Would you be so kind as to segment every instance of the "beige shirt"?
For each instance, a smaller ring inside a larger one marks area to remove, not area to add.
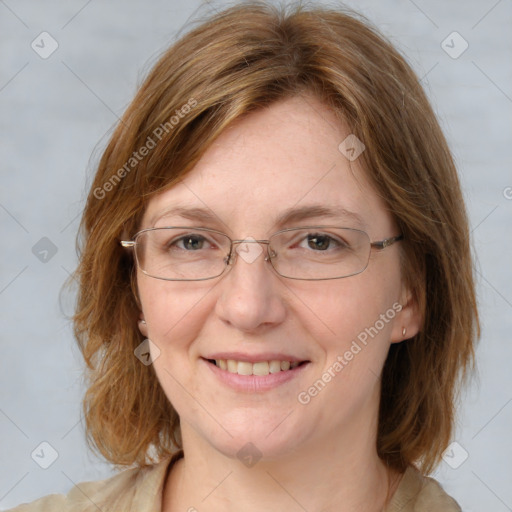
[[[163,490],[167,475],[174,461],[181,457],[183,453],[179,452],[171,459],[166,459],[158,464],[141,469],[131,469],[123,471],[107,480],[81,483],[74,487],[67,495],[49,495],[31,503],[21,505],[7,512],[96,512],[100,510],[104,512],[161,512]],[[408,467],[390,503],[385,512],[461,512],[461,509],[454,500],[447,495],[436,481],[427,477],[422,477],[418,471]]]

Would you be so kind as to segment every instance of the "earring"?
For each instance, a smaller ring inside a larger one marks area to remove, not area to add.
[[[403,327],[402,332],[402,336],[403,336],[405,337],[407,330],[405,327]]]
[[[140,319],[142,320],[139,320],[139,324],[140,323],[144,325],[146,324],[146,321],[144,319]]]

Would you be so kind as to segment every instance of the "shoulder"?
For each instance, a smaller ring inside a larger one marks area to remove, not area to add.
[[[96,512],[100,509],[104,512],[128,512],[132,511],[143,512],[154,512],[161,509],[161,499],[166,476],[170,466],[179,457],[175,457],[171,459],[167,458],[157,464],[141,468],[136,468],[125,470],[110,478],[99,481],[80,483],[74,486],[67,495],[49,495],[27,504],[23,504],[7,512],[53,512],[57,510],[61,512]]]
[[[389,505],[385,512],[461,512],[461,509],[457,502],[446,493],[438,482],[432,478],[423,476],[415,468],[409,467],[403,475],[402,480]]]

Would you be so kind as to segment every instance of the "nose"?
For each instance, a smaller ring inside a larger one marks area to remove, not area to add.
[[[229,263],[231,268],[218,285],[221,289],[216,305],[216,313],[223,321],[240,330],[246,332],[258,331],[277,325],[283,321],[286,315],[286,307],[281,278],[274,272],[268,259],[268,241],[260,241],[249,238],[233,242]]]

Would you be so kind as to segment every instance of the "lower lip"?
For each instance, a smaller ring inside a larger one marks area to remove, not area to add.
[[[308,366],[309,362],[304,363],[292,369],[269,374],[264,376],[248,375],[241,375],[220,369],[220,368],[204,359],[200,361],[207,366],[219,380],[228,386],[238,391],[255,393],[270,390],[292,380],[300,375],[304,370]]]

